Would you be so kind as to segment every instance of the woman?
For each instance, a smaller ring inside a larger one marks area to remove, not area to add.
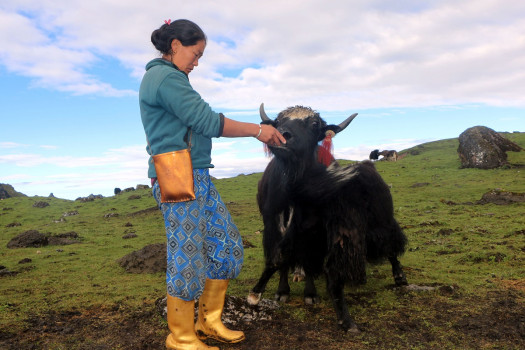
[[[239,122],[229,119],[213,111],[210,107],[190,85],[188,76],[198,64],[206,46],[206,36],[199,26],[188,20],[167,21],[151,34],[151,41],[163,57],[154,59],[146,65],[146,72],[141,83],[139,96],[141,116],[148,143],[148,152],[153,155],[187,148],[187,142],[191,141],[191,155],[194,173],[195,200],[179,203],[161,203],[160,192],[154,165],[150,157],[148,175],[152,179],[153,193],[164,216],[167,238],[167,302],[169,334],[166,341],[167,348],[188,350],[203,349],[219,349],[205,345],[200,339],[210,338],[227,343],[235,343],[244,340],[244,332],[227,329],[221,322],[223,306],[229,279],[236,278],[240,272],[243,261],[242,239],[227,209],[210,179],[208,169],[212,167],[211,160],[212,137],[243,137],[252,136],[265,143],[280,144],[286,141],[273,126]],[[199,309],[197,322],[194,326],[194,302],[199,298]]]

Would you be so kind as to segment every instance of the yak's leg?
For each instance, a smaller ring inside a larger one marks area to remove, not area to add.
[[[400,263],[396,256],[392,257],[389,257],[389,260],[392,266],[392,271],[395,283],[396,286],[407,285],[408,283],[405,275],[403,271]]]
[[[288,281],[289,266],[288,265],[283,263],[279,269],[279,272],[280,276],[278,288],[274,298],[277,301],[284,302],[284,303],[288,301],[290,293],[290,287]]]
[[[316,288],[314,283],[314,279],[311,274],[307,273],[306,272],[305,277],[304,299],[305,304],[316,304],[320,302],[320,299],[317,293]]]
[[[357,333],[359,330],[357,326],[351,317],[349,313],[347,305],[344,298],[344,280],[339,277],[331,277],[328,273],[326,276],[328,292],[333,302],[337,317],[338,323],[338,327],[343,330]]]
[[[264,291],[269,280],[278,269],[278,265],[269,265],[267,264],[258,282],[254,287],[250,293],[247,299],[248,303],[252,305],[256,305],[259,303],[261,296]]]

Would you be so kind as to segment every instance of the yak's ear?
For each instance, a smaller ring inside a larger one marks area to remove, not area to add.
[[[331,131],[335,134],[337,134],[345,129],[353,120],[353,119],[359,114],[355,113],[350,116],[344,121],[338,125],[332,124],[327,126],[323,128],[323,132],[321,136],[320,134],[321,140],[325,137],[327,131]]]

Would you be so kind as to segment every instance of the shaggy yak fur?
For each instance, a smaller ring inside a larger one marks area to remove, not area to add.
[[[287,301],[290,291],[288,280],[289,270],[299,266],[303,268],[305,273],[304,301],[310,304],[320,302],[313,279],[324,272],[328,292],[335,309],[339,327],[345,331],[358,331],[357,326],[351,317],[344,299],[344,286],[366,283],[366,263],[378,263],[386,259],[390,261],[396,285],[408,284],[397,257],[404,253],[407,240],[394,216],[392,199],[389,189],[371,162],[367,160],[357,164],[343,167],[334,160],[327,166],[319,161],[318,152],[321,147],[317,144],[331,131],[333,136],[347,127],[356,115],[351,116],[339,125],[327,125],[317,112],[302,106],[291,107],[279,113],[275,121],[268,118],[261,104],[260,112],[263,123],[270,124],[277,128],[286,139],[287,143],[277,146],[268,146],[273,158],[266,168],[258,186],[257,200],[264,224],[263,242],[265,257],[265,270],[247,300],[252,304],[258,303],[268,281],[277,270],[281,273],[275,300]]]

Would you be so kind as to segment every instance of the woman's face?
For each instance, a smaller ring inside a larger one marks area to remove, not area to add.
[[[204,52],[207,43],[203,40],[198,41],[195,45],[189,46],[183,46],[180,41],[175,39],[172,43],[172,63],[176,65],[179,69],[189,75],[190,72],[198,65],[198,61],[202,56]]]

